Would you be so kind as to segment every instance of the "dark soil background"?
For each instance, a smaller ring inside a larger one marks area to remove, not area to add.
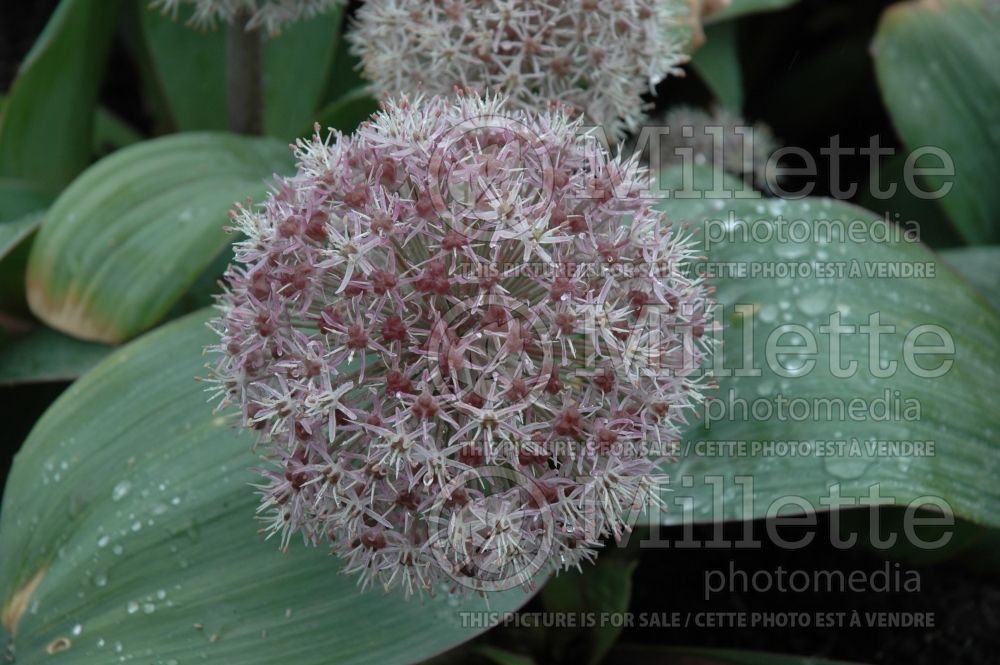
[[[959,562],[920,566],[882,557],[864,544],[842,551],[831,547],[829,516],[819,515],[813,544],[798,551],[786,551],[766,542],[761,550],[646,550],[634,577],[633,611],[700,611],[707,612],[748,611],[815,614],[824,612],[893,613],[928,613],[933,616],[934,628],[853,628],[763,629],[759,628],[636,630],[622,637],[629,641],[744,648],[822,656],[858,662],[902,665],[973,664],[996,663],[1000,640],[1000,589],[991,575],[973,573]],[[920,592],[901,591],[853,593],[829,593],[823,588],[806,592],[745,592],[738,584],[736,593],[705,598],[705,570],[723,571],[728,576],[730,566],[751,576],[757,571],[767,571],[773,578],[779,565],[786,571],[842,571],[883,571],[888,563],[891,576],[898,573],[905,580],[912,570],[920,577]],[[859,526],[867,532],[867,511],[853,512]],[[754,524],[756,534],[763,533],[763,521]],[[808,530],[787,529],[798,537]],[[711,529],[704,528],[703,539],[711,538]],[[743,525],[729,525],[738,534]],[[674,530],[674,540],[682,539],[679,530]],[[883,520],[893,516],[883,512]]]
[[[738,570],[775,572],[779,565],[788,570],[874,570],[883,568],[886,560],[864,545],[843,552],[830,546],[828,518],[821,516],[813,545],[791,553],[771,545],[751,551],[655,549],[643,550],[633,580],[632,612],[707,611],[860,611],[933,612],[936,624],[934,629],[721,629],[669,628],[625,629],[622,643],[749,648],[893,665],[997,663],[1000,650],[1000,587],[990,572],[974,572],[966,563],[976,552],[949,561],[921,566],[902,565],[904,570],[917,570],[921,580],[921,592],[849,594],[805,593],[736,593],[704,599],[705,570],[728,570],[731,561]],[[818,151],[836,134],[847,147],[865,147],[872,135],[881,135],[883,145],[900,147],[880,100],[868,48],[885,0],[804,0],[790,10],[747,18],[740,25],[748,120],[767,122],[784,144],[804,147],[816,156],[821,170],[816,195],[828,194],[829,172]],[[56,0],[0,0],[0,90],[7,90],[19,64],[56,5]],[[65,387],[59,384],[0,389],[0,422],[4,423],[0,449],[0,480],[5,477],[14,453],[37,418]],[[111,54],[101,102],[144,132],[150,129],[125,36],[120,33]],[[694,74],[681,82],[671,81],[661,87],[656,107],[663,110],[673,103],[708,104],[711,95]],[[959,244],[953,232],[930,211],[921,235],[933,248]],[[865,159],[857,158],[845,161],[842,182],[865,184],[869,172]],[[496,631],[491,638],[507,648],[516,648],[509,635]],[[664,539],[680,540],[680,530],[663,530]],[[541,610],[537,599],[526,609]],[[763,533],[763,523],[755,523],[756,533]]]

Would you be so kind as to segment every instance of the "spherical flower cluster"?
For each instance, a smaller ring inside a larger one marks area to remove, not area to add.
[[[403,92],[449,94],[456,85],[484,92],[498,90],[526,109],[544,109],[553,101],[584,114],[588,122],[604,125],[615,140],[635,129],[644,117],[642,95],[670,74],[682,73],[678,66],[687,60],[683,50],[693,35],[693,18],[689,0],[562,0],[558,2],[537,2],[533,0],[368,0],[359,10],[349,40],[377,94],[384,98]]]
[[[665,117],[665,123],[669,130],[663,137],[659,147],[661,158],[668,161],[681,161],[692,158],[696,163],[717,167],[762,189],[767,187],[767,164],[779,145],[768,125],[761,123],[750,125],[740,116],[723,108],[716,108],[709,112],[696,108],[683,106],[671,110]],[[689,150],[692,157],[686,157]]]
[[[182,4],[194,5],[191,23],[199,27],[213,27],[218,20],[224,23],[233,23],[241,13],[249,17],[248,29],[262,28],[271,34],[276,34],[284,26],[304,18],[309,18],[326,12],[342,4],[343,0],[153,0],[151,6],[176,16]]]
[[[539,114],[510,109],[498,98],[461,95],[389,102],[350,137],[337,133],[297,143],[298,175],[282,182],[261,207],[239,207],[232,215],[242,233],[214,327],[220,338],[215,378],[225,403],[241,405],[243,425],[258,431],[263,460],[260,516],[285,547],[297,532],[309,543],[325,542],[366,585],[401,586],[408,593],[433,590],[443,582],[485,590],[529,583],[536,570],[566,567],[591,558],[602,537],[623,535],[658,479],[658,467],[703,395],[700,366],[711,345],[711,288],[683,268],[691,258],[689,244],[641,194],[649,177],[634,161],[620,161],[559,110]]]

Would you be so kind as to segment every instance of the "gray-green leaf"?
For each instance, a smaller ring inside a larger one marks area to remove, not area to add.
[[[32,249],[27,274],[29,304],[36,315],[51,326],[79,338],[113,343],[123,341],[154,325],[163,316],[231,240],[223,229],[233,203],[263,196],[273,173],[287,174],[294,169],[288,147],[271,139],[253,139],[225,134],[197,133],[174,135],[134,145],[110,155],[86,171],[55,201],[40,229]]]
[[[405,601],[400,595],[358,590],[355,578],[338,574],[338,561],[322,549],[295,543],[286,555],[256,533],[254,481],[257,459],[250,449],[251,438],[238,434],[226,417],[214,415],[196,375],[204,373],[202,348],[215,337],[204,325],[208,314],[201,312],[170,324],[120,349],[68,389],[39,421],[14,461],[0,516],[0,601],[5,635],[11,638],[18,665],[53,663],[52,653],[75,665],[101,665],[124,658],[138,662],[268,665],[284,662],[305,665],[414,663],[468,640],[487,627],[469,613],[486,611],[486,602],[478,597],[461,602],[441,592],[434,599]],[[516,609],[528,596],[517,591],[489,596],[489,610],[500,613]]]
[[[105,60],[119,12],[120,0],[62,0],[22,65],[0,113],[0,176],[22,178],[36,182],[55,192],[86,167],[90,160],[94,112]]]
[[[1000,524],[1000,418],[995,397],[1000,380],[1000,315],[920,243],[881,238],[885,228],[874,213],[832,200],[745,200],[669,199],[662,204],[673,222],[688,222],[715,241],[706,252],[715,279],[724,333],[723,369],[731,375],[718,377],[720,387],[701,414],[707,417],[683,442],[679,463],[665,467],[674,479],[666,521],[758,518],[777,508],[801,512],[802,505],[780,506],[785,497],[802,497],[809,509],[826,510],[835,490],[855,504],[878,483],[881,495],[902,504],[926,495],[941,497],[959,516],[991,526]],[[892,327],[874,347],[859,326],[870,326],[877,313],[879,325]],[[908,357],[904,345],[908,339],[914,347],[954,344],[954,348]],[[821,241],[830,234],[814,228],[819,224],[828,228],[857,229],[857,237]],[[924,270],[924,276],[899,277],[871,275],[869,270]],[[834,316],[854,333],[823,332],[819,327],[834,325]],[[767,358],[767,340],[793,349],[771,348],[780,366]],[[665,186],[680,182],[677,172],[662,174]],[[883,379],[874,374],[895,364],[895,372]],[[777,240],[779,221],[783,220],[786,242]],[[805,221],[792,237],[789,230],[796,219]],[[808,275],[785,272],[806,267]],[[842,349],[834,354],[835,335]]]
[[[1000,57],[1000,4],[992,0],[936,0],[932,2],[910,2],[893,5],[883,14],[873,46],[876,70],[883,98],[901,138],[912,152],[927,147],[946,153],[954,165],[954,174],[926,174],[929,193],[951,186],[939,201],[964,238],[974,244],[1000,241],[1000,170]],[[936,154],[915,165],[936,169],[944,164]]]

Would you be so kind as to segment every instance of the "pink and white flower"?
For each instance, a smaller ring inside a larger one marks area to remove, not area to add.
[[[707,385],[700,367],[710,350],[711,288],[685,268],[693,257],[686,240],[642,194],[648,176],[636,161],[616,158],[560,110],[536,113],[509,107],[501,98],[461,95],[389,102],[351,137],[336,133],[297,142],[298,174],[282,182],[260,207],[239,207],[232,215],[242,234],[214,328],[219,336],[215,377],[224,404],[239,404],[244,426],[257,431],[263,462],[260,511],[268,532],[287,546],[295,533],[311,544],[326,543],[364,583],[426,592],[449,580],[479,589],[502,588],[506,580],[528,585],[535,570],[573,566],[593,557],[600,539],[629,531],[628,513],[654,495],[660,467]]]
[[[558,2],[538,2],[534,0],[368,0],[360,8],[349,36],[354,53],[360,57],[365,77],[371,81],[378,96],[385,98],[403,93],[449,94],[457,86],[484,92],[498,91],[511,98],[511,104],[528,109],[544,109],[554,102],[585,115],[587,121],[603,125],[616,140],[637,127],[644,117],[642,96],[670,74],[681,74],[680,65],[687,60],[684,50],[693,36],[696,23],[689,0],[562,0]]]

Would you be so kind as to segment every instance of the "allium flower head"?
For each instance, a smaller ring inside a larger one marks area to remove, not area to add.
[[[232,24],[240,14],[245,14],[251,18],[246,26],[250,29],[261,28],[272,34],[279,32],[283,26],[305,18],[309,18],[326,12],[337,6],[343,4],[343,0],[152,0],[151,6],[176,16],[180,6],[186,4],[195,6],[190,23],[199,27],[212,27],[219,21]]]
[[[692,10],[688,0],[562,0],[554,3],[531,0],[368,0],[359,10],[349,39],[378,95],[386,98],[402,91],[447,94],[456,86],[484,91],[498,90],[526,109],[542,109],[554,101],[584,114],[588,121],[604,125],[616,139],[635,128],[644,116],[642,95],[667,76],[680,73],[679,65],[687,59],[682,51],[693,35]]]
[[[710,112],[697,108],[682,106],[671,110],[665,117],[665,123],[670,129],[659,146],[661,158],[682,161],[685,153],[680,149],[690,149],[695,163],[716,166],[764,190],[767,184],[767,163],[779,145],[770,128],[764,123],[749,124],[740,116],[721,107],[715,108]]]
[[[220,337],[215,375],[224,401],[241,405],[243,425],[258,431],[263,461],[260,511],[268,533],[280,536],[284,547],[297,532],[309,543],[326,542],[366,584],[429,592],[448,580],[483,590],[529,583],[538,569],[569,566],[592,557],[600,538],[625,534],[630,510],[638,510],[657,479],[656,470],[701,395],[700,365],[708,349],[710,306],[706,284],[683,271],[690,247],[640,193],[648,183],[637,162],[614,159],[560,110],[541,114],[509,109],[497,98],[461,95],[389,102],[351,137],[337,133],[297,143],[298,175],[283,182],[261,207],[239,207],[233,216],[246,239],[239,242],[215,329]]]

